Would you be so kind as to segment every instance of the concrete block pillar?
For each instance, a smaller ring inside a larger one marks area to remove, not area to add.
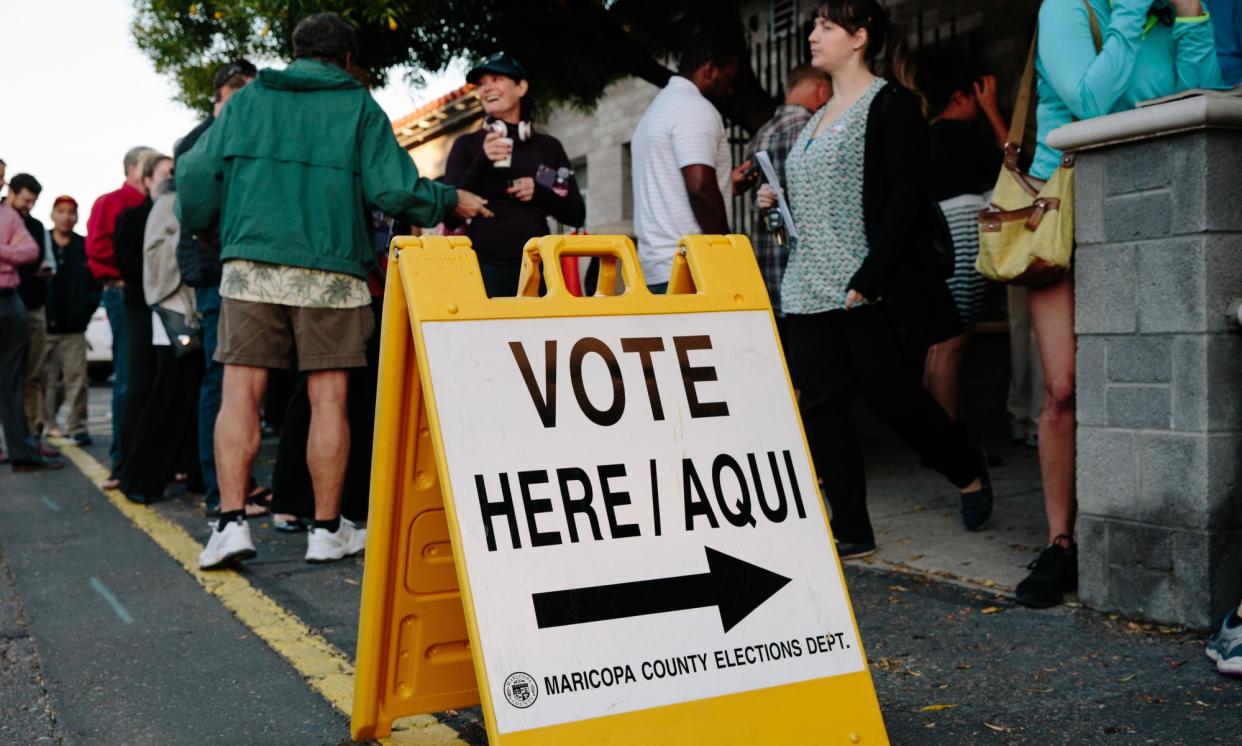
[[[1242,99],[1198,97],[1068,125],[1052,134],[1053,145],[1078,152],[1076,171],[1075,329],[1078,335],[1077,378],[1080,597],[1089,606],[1158,621],[1206,628],[1237,603],[1242,592],[1242,331],[1227,313],[1232,299],[1242,299]]]

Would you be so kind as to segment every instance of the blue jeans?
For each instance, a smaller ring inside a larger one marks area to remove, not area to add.
[[[125,320],[125,308],[122,288],[112,287],[103,291],[101,301],[107,315],[112,335],[112,347],[114,378],[112,389],[112,432],[109,453],[113,470],[117,468],[121,450],[121,436],[124,426],[124,417],[128,388],[128,343]]]
[[[221,406],[222,392],[223,366],[213,359],[218,342],[218,328],[220,315],[221,301],[218,287],[195,289],[197,309],[201,316],[205,361],[205,367],[200,388],[198,422],[198,450],[206,496],[206,509],[210,512],[218,511],[220,504],[220,494],[214,456],[214,427]]]

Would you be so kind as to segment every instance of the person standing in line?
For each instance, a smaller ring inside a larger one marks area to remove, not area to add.
[[[183,281],[193,289],[202,331],[204,369],[200,385],[197,421],[197,442],[199,462],[205,494],[204,509],[208,518],[217,518],[220,510],[220,493],[214,454],[214,429],[221,402],[223,366],[213,358],[217,345],[221,301],[220,294],[221,268],[218,239],[214,227],[194,235],[182,229],[177,258]],[[178,142],[174,150],[174,158],[177,162],[192,148],[219,116],[232,95],[254,80],[257,73],[255,66],[246,59],[238,59],[220,67],[214,76],[214,104],[212,114]],[[252,515],[261,514],[265,511],[247,500],[247,512]]]
[[[746,163],[731,171],[731,160],[726,129],[714,102],[731,98],[743,51],[739,45],[709,33],[689,40],[682,49],[677,72],[653,100],[636,127],[631,140],[634,223],[639,258],[645,282],[653,293],[665,293],[680,237],[690,234],[728,234],[731,222],[731,200],[726,197],[742,179]]]
[[[28,429],[23,403],[24,366],[28,335],[25,309],[17,290],[20,283],[18,268],[36,261],[39,256],[39,245],[29,234],[19,213],[6,204],[0,204],[0,427],[4,432],[10,464],[14,472],[61,468],[65,465],[61,459],[43,455]]]
[[[1204,0],[1206,11],[1210,11],[1217,56],[1222,78],[1222,83],[1227,86],[1235,86],[1242,82],[1242,0]]]
[[[45,306],[48,281],[54,274],[54,259],[47,241],[43,224],[31,214],[43,187],[31,174],[17,173],[10,182],[6,203],[21,215],[27,230],[40,248],[40,254],[36,261],[19,268],[20,282],[18,292],[26,309],[28,337],[23,389],[23,405],[29,431],[44,455],[53,457],[57,452],[43,442],[44,430],[42,401],[44,382],[43,367],[46,360],[47,350]]]
[[[959,489],[962,519],[967,530],[981,530],[992,513],[992,491],[984,459],[919,381],[918,373],[928,346],[959,333],[962,329],[930,243],[930,225],[916,216],[928,215],[926,128],[919,97],[911,92],[904,37],[889,25],[887,11],[875,0],[830,0],[819,5],[810,41],[812,64],[832,76],[833,98],[810,119],[792,148],[786,167],[792,211],[800,233],[781,285],[781,302],[788,319],[789,364],[814,462],[821,472],[832,513],[832,531],[840,558],[865,556],[875,551],[875,537],[867,509],[864,453],[851,410],[857,396],[931,466]],[[773,191],[765,184],[757,199],[761,208],[773,206]],[[895,80],[877,76],[879,68]]]
[[[51,216],[53,225],[50,235],[57,270],[49,285],[46,307],[48,352],[45,368],[44,420],[51,434],[65,433],[81,447],[93,443],[87,428],[88,394],[86,329],[99,302],[102,289],[87,267],[84,238],[74,232],[78,219],[78,204],[72,197],[63,194],[54,200]],[[57,424],[57,413],[63,400],[68,405],[67,426],[62,432]]]
[[[952,419],[958,420],[959,367],[972,329],[980,320],[988,280],[975,269],[979,248],[977,215],[989,205],[988,198],[1001,165],[1008,128],[997,103],[995,78],[991,76],[976,78],[964,60],[945,59],[932,61],[938,67],[930,93],[930,104],[936,113],[929,127],[929,174],[932,196],[939,204],[949,227],[954,250],[954,274],[946,280],[960,319],[966,328],[963,333],[932,346],[928,351],[923,383]],[[977,125],[981,113],[986,117],[988,128],[986,133]]]
[[[488,297],[516,295],[523,248],[528,239],[548,233],[548,216],[565,225],[580,226],[585,222],[585,206],[565,150],[556,138],[533,129],[524,99],[530,86],[519,60],[501,51],[469,70],[467,81],[477,86],[486,117],[482,128],[456,139],[447,159],[444,183],[476,192],[486,199],[496,217],[490,220],[469,222],[466,231],[479,258],[481,274]]]
[[[121,435],[126,402],[128,371],[128,361],[123,282],[116,266],[113,239],[117,218],[123,210],[141,205],[146,196],[142,189],[142,175],[139,163],[145,153],[153,152],[150,147],[136,146],[125,153],[123,160],[125,180],[121,187],[96,199],[87,222],[86,248],[89,270],[103,286],[101,302],[106,311],[112,335],[113,365],[114,372],[112,390],[111,415],[112,436],[109,450],[112,470],[118,468],[121,452]],[[113,476],[104,485],[114,489],[120,482]]]
[[[171,176],[173,162],[168,156],[152,151],[145,154],[140,164],[144,200],[140,205],[124,210],[118,215],[113,239],[115,263],[121,276],[125,312],[128,371],[126,405],[120,434],[121,452],[114,476],[118,481],[117,487],[124,488],[133,471],[142,469],[147,460],[138,445],[144,440],[144,413],[152,401],[158,370],[158,360],[154,344],[152,312],[145,298],[143,284],[143,245],[147,221],[153,206],[152,190]],[[137,503],[159,495],[141,495],[126,493],[127,497]]]
[[[150,321],[154,334],[148,351],[154,368],[141,409],[135,410],[136,397],[130,399],[127,423],[126,467],[121,473],[121,490],[132,503],[148,504],[161,498],[169,482],[184,474],[189,492],[201,492],[201,480],[196,443],[197,402],[203,367],[201,348],[181,347],[181,333],[193,334],[198,320],[193,293],[182,282],[176,256],[181,228],[174,214],[175,182],[171,175],[161,179],[158,174],[166,164],[161,161],[148,185],[153,202],[143,230],[140,280],[126,276],[127,288],[132,284],[141,286],[146,304],[154,313]],[[128,260],[122,252],[121,232],[118,228],[117,250],[123,273]]]
[[[269,368],[305,370],[312,413],[307,451],[315,497],[315,521],[308,534],[307,562],[333,562],[363,551],[366,533],[340,517],[340,498],[351,437],[346,412],[349,370],[366,365],[365,348],[374,326],[366,277],[373,260],[364,208],[367,203],[421,225],[434,225],[452,211],[462,220],[492,215],[476,195],[419,177],[414,163],[396,141],[387,116],[362,85],[347,73],[357,49],[356,30],[335,13],[318,13],[300,20],[292,36],[295,60],[284,70],[263,69],[253,83],[234,94],[218,119],[179,162],[177,208],[183,229],[195,233],[219,225],[223,278],[217,361],[225,364],[222,403],[215,430],[216,464],[221,493],[221,514],[198,560],[202,570],[226,567],[257,554],[243,513],[246,494],[260,439],[259,412]]]
[[[746,161],[753,161],[756,153],[766,150],[782,190],[786,190],[785,164],[794,142],[810,117],[828,101],[832,93],[831,77],[809,64],[803,64],[790,71],[786,83],[786,94],[783,105],[778,107],[772,118],[757,131],[747,147]],[[785,321],[780,302],[780,286],[787,263],[790,249],[788,231],[780,241],[762,220],[753,237],[753,247],[770,296],[779,332],[784,336]]]
[[[1132,109],[1138,101],[1165,96],[1185,89],[1219,85],[1221,78],[1210,17],[1199,0],[1085,0],[1047,0],[1039,10],[1036,65],[1037,143],[1029,175],[1040,186],[1057,170],[1063,154],[1047,144],[1048,133],[1068,123]],[[1031,573],[1014,589],[1017,600],[1028,607],[1045,608],[1061,604],[1065,593],[1077,588],[1076,500],[1076,430],[1074,300],[1073,270],[1053,283],[1028,289],[1030,313],[1044,371],[1044,404],[1039,420],[1038,442],[1049,543],[1030,566]],[[1091,14],[1100,30],[1103,44],[1097,51],[1093,36]]]

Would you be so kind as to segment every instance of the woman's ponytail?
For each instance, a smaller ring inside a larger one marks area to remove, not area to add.
[[[886,45],[883,69],[877,73],[898,83],[919,97],[922,114],[926,118],[929,112],[929,105],[926,95],[919,88],[918,72],[910,48],[903,30],[893,24],[888,30],[889,38]]]

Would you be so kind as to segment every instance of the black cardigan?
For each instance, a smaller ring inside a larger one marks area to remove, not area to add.
[[[863,204],[864,219],[869,248],[868,255],[848,285],[869,300],[882,299],[905,335],[918,345],[931,345],[960,333],[963,329],[930,242],[931,228],[927,221],[930,191],[927,173],[928,155],[928,133],[917,96],[891,81],[876,96],[869,109],[865,133]]]
[[[518,141],[514,125],[507,125],[514,141],[511,168],[497,168],[483,153],[482,144],[487,132],[484,128],[465,135],[454,142],[447,160],[444,183],[474,192],[487,199],[489,208],[495,215],[491,218],[479,218],[471,221],[467,233],[480,259],[494,265],[517,266],[521,260],[523,248],[528,239],[548,234],[547,216],[551,215],[564,225],[581,226],[585,219],[585,206],[575,177],[569,179],[568,194],[562,198],[545,186],[536,185],[533,198],[527,202],[518,201],[507,193],[508,183],[512,179],[535,176],[540,164],[554,170],[571,164],[560,142],[550,136],[535,131],[526,141]],[[457,222],[450,216],[445,223],[452,228]]]

